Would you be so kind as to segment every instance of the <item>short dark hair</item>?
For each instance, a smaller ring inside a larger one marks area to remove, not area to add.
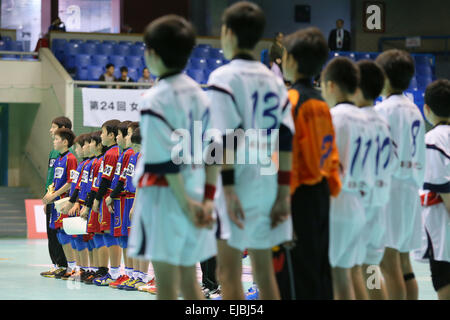
[[[239,48],[252,50],[261,38],[262,37],[266,22],[265,15],[259,6],[251,2],[241,1],[232,5],[225,10],[222,17],[222,22],[225,26],[233,31],[237,38]]]
[[[60,128],[55,131],[55,136],[57,136],[61,137],[62,141],[66,140],[68,141],[68,145],[69,149],[73,144],[75,139],[75,135],[70,128]]]
[[[87,134],[81,134],[77,136],[76,136],[73,142],[73,144],[80,144],[78,145],[83,146],[85,141],[87,138]]]
[[[90,134],[90,140],[89,140],[90,142],[95,141],[96,145],[101,144],[101,131],[95,131]]]
[[[139,122],[132,122],[127,126],[132,129],[133,133],[135,129],[136,131],[136,128],[139,128]]]
[[[114,64],[110,63],[108,63],[105,68],[108,69],[111,67],[115,67]]]
[[[298,64],[298,72],[309,77],[312,77],[318,74],[328,58],[328,44],[322,32],[317,27],[312,27],[299,30],[291,34],[286,37],[284,43],[287,53],[291,54]]]
[[[52,124],[56,124],[58,127],[59,128],[66,127],[64,128],[72,129],[72,123],[70,119],[64,116],[60,116],[60,117],[55,118],[52,120]]]
[[[142,140],[140,132],[140,128],[138,126],[137,128],[133,130],[133,133],[131,137],[131,142],[135,144],[141,144],[141,140]]]
[[[172,68],[181,70],[185,67],[196,42],[196,35],[191,23],[182,17],[173,14],[161,17],[150,23],[145,30],[144,39],[147,49],[153,49],[161,58],[167,68]]]
[[[392,88],[395,90],[399,90],[403,91],[407,89],[413,76],[415,72],[414,61],[411,55],[407,52],[403,50],[395,49],[391,49],[382,53],[376,58],[376,62],[384,69],[386,76],[389,80]]]
[[[337,19],[336,22],[342,21],[340,22],[344,23],[344,20],[341,18]]]
[[[107,132],[107,134],[112,133],[114,134],[114,137],[115,139],[118,133],[118,125],[120,124],[120,120],[113,119],[115,120],[109,120],[103,123],[102,128],[105,128]]]
[[[355,93],[359,83],[359,70],[356,65],[353,61],[346,57],[336,57],[329,62],[325,68],[322,73],[322,77],[323,81],[331,81],[337,84],[340,89],[345,92],[349,94]]]
[[[384,80],[385,76],[383,70],[378,64],[371,60],[361,60],[357,62],[360,73],[360,79],[359,86],[362,92],[365,99],[375,100],[379,96],[383,89],[384,85]]]
[[[121,132],[123,137],[125,137],[127,134],[128,129],[129,125],[133,122],[131,121],[127,120],[122,122],[118,125],[118,133],[119,131]]]
[[[122,66],[120,69],[120,73],[121,72],[127,71],[128,73],[128,68],[126,66]]]
[[[447,79],[438,79],[433,82],[427,86],[425,93],[425,102],[436,116],[446,118],[450,117],[450,81]]]

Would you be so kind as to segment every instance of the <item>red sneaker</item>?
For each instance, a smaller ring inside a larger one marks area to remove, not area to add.
[[[126,275],[121,275],[118,279],[113,282],[109,284],[109,287],[113,288],[117,288],[119,285],[128,280],[129,280],[129,277]]]

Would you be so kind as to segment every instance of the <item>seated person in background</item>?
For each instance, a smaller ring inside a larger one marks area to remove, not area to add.
[[[133,79],[128,76],[128,69],[126,66],[122,66],[120,69],[121,73],[121,77],[117,79],[116,78],[116,82],[135,82]],[[135,87],[125,87],[124,88],[132,89]],[[116,86],[117,90],[118,89],[122,88],[120,86]]]
[[[114,76],[114,72],[115,68],[114,64],[110,63],[108,63],[105,68],[106,70],[106,72],[100,76],[98,81],[111,82],[115,82],[116,80],[116,78]],[[108,89],[114,88],[110,85],[108,86],[100,86],[100,88],[110,88]]]
[[[149,83],[153,85],[154,81],[153,80],[150,76],[150,72],[148,68],[146,66],[143,70],[142,77],[139,78],[138,82],[141,83]],[[140,86],[139,89],[148,89],[151,87],[145,86]]]

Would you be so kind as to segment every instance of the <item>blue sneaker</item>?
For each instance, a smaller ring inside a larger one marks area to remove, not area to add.
[[[95,279],[93,282],[95,285],[100,286],[110,286],[108,285],[116,280],[112,279],[110,274],[108,272],[106,275],[100,278]]]
[[[256,284],[253,284],[252,287],[249,288],[246,294],[246,300],[257,300],[259,296],[259,292],[257,287]]]

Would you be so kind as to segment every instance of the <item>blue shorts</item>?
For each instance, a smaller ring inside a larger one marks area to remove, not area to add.
[[[109,234],[104,234],[103,237],[105,245],[109,248],[110,247],[116,245],[118,246],[119,244],[119,237],[115,237]]]
[[[93,240],[89,240],[87,243],[87,247],[89,251],[92,251],[95,247],[94,242]]]
[[[83,237],[82,235],[78,235],[75,239],[76,246],[77,246],[76,250],[81,251],[82,251],[88,248],[88,242],[83,241]]]
[[[63,229],[58,229],[57,234],[57,236],[58,240],[61,245],[65,245],[71,243],[72,243],[72,239],[73,239],[71,235],[67,235],[64,231]]]
[[[130,212],[133,205],[134,201],[135,198],[126,198],[125,201],[124,209],[123,213],[122,232],[121,231],[122,236],[128,236],[131,223],[130,216]]]
[[[128,236],[123,236],[119,238],[120,246],[123,249],[127,249],[128,245]]]
[[[94,248],[96,248],[98,249],[105,246],[104,238],[103,235],[99,234],[95,234],[92,241],[93,241]]]
[[[116,237],[118,237],[122,236],[123,213],[124,213],[125,198],[123,197],[118,198],[120,199],[113,199],[113,205],[114,211],[111,216],[112,217],[111,224],[110,234]]]

